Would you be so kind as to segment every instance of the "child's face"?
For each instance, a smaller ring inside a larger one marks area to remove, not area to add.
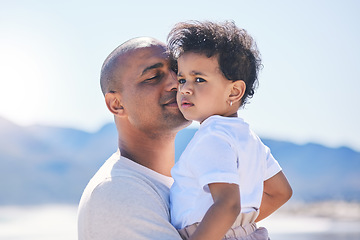
[[[177,100],[180,110],[186,119],[191,120],[199,121],[200,123],[212,115],[217,115],[228,116],[230,108],[228,99],[231,92],[232,81],[227,80],[223,75],[219,67],[218,61],[216,56],[209,58],[205,55],[191,52],[189,52],[180,56],[178,60],[178,78],[179,84],[177,96]]]

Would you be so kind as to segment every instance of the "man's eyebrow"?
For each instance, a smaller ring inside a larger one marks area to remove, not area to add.
[[[153,65],[145,68],[143,71],[141,75],[142,77],[147,72],[153,69],[162,67],[165,65],[162,63],[157,63]]]

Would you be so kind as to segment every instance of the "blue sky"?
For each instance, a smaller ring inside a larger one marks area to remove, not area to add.
[[[176,22],[190,20],[234,20],[238,26],[246,29],[256,40],[262,55],[264,68],[259,77],[260,85],[250,104],[238,112],[260,136],[300,143],[315,142],[334,147],[346,145],[360,151],[360,93],[360,45],[360,2],[347,0],[343,1],[265,1],[243,1],[239,0],[227,1],[107,1],[20,1],[0,0],[0,115],[20,125],[42,124],[77,128],[89,131],[96,131],[104,124],[112,121],[112,116],[106,109],[99,85],[99,74],[102,63],[108,54],[121,43],[131,38],[139,36],[151,36],[165,41],[168,32]]]

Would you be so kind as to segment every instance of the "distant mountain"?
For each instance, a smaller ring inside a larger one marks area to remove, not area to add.
[[[16,204],[69,203],[78,203],[83,190],[90,178],[111,154],[117,150],[117,134],[114,124],[107,124],[97,132],[90,133],[74,129],[44,126],[21,127],[0,117],[0,205]],[[360,153],[345,147],[339,148],[329,148],[316,144],[297,145],[289,142],[284,142],[267,139],[262,139],[264,143],[270,147],[274,156],[280,163],[294,190],[293,200],[304,201],[337,200],[360,201]],[[185,147],[196,131],[196,129],[188,128],[179,132],[176,139],[176,146],[175,157],[177,160]]]
[[[89,179],[102,164],[117,148],[117,139],[115,126],[111,124],[105,126],[96,133],[89,133],[73,129],[40,126],[26,127],[20,127],[0,118],[0,204],[32,204],[56,202],[62,203],[77,202],[82,191]]]

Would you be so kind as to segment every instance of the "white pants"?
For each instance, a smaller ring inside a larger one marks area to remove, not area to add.
[[[248,213],[241,213],[238,217],[233,225],[224,236],[223,240],[269,240],[268,233],[267,229],[262,227],[261,228],[257,228],[255,221],[258,215],[258,211],[253,211]],[[197,227],[200,223],[195,223],[188,226],[178,231],[181,236],[183,240],[187,240],[195,232]]]

